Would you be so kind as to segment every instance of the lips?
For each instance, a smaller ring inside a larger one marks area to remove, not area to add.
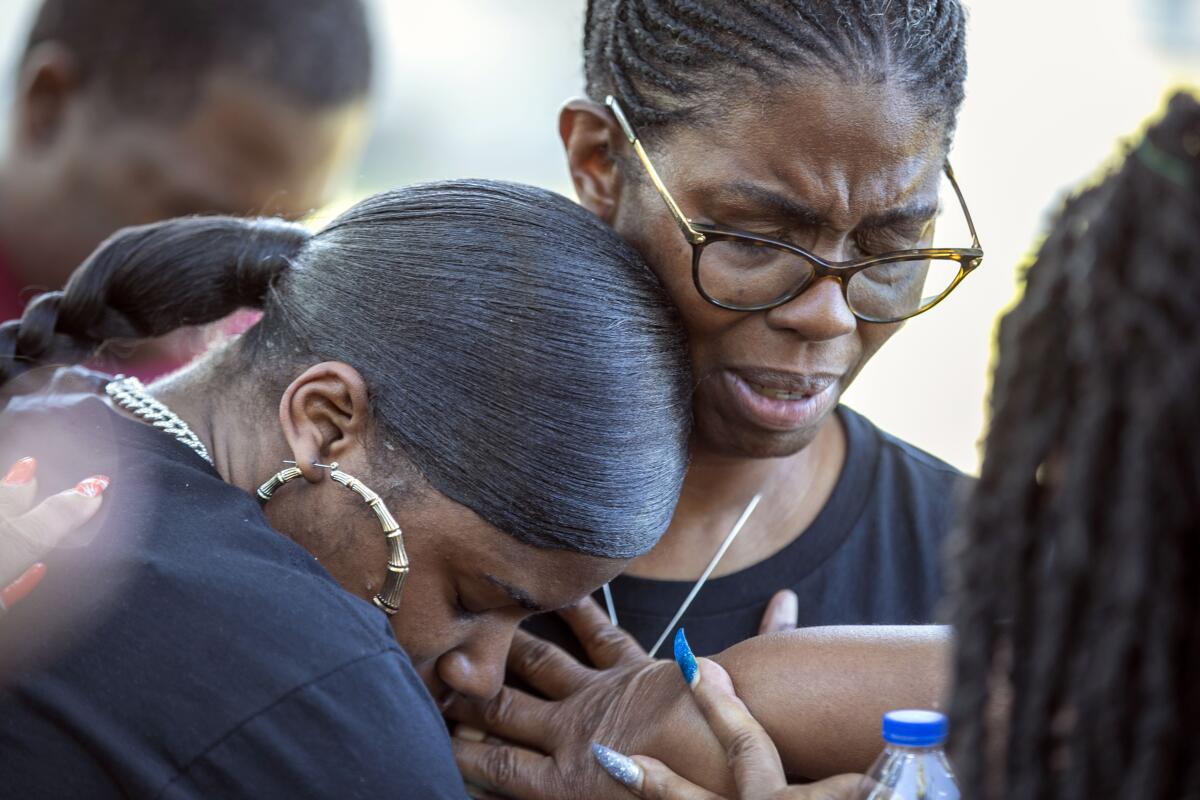
[[[763,369],[739,369],[726,371],[726,381],[736,407],[742,415],[757,426],[783,432],[804,428],[821,420],[837,401],[839,376],[832,373],[816,372],[803,374]]]
[[[838,374],[819,372],[802,374],[764,369],[742,369],[732,370],[734,374],[758,392],[776,399],[795,400],[813,396],[821,393],[838,380]]]

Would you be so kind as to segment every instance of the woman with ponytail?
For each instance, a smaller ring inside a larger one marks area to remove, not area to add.
[[[315,234],[283,221],[200,217],[123,230],[99,248],[60,291],[38,297],[19,320],[0,325],[0,458],[36,457],[45,482],[86,469],[112,478],[97,517],[50,557],[39,590],[7,614],[0,632],[0,794],[17,797],[462,796],[439,708],[458,696],[485,699],[498,692],[513,631],[528,614],[575,603],[653,545],[670,520],[686,461],[688,391],[681,331],[636,253],[588,212],[552,193],[517,185],[463,181],[426,185],[370,197]],[[221,318],[242,306],[262,309],[262,322],[182,373],[150,386],[69,367],[109,347]]]

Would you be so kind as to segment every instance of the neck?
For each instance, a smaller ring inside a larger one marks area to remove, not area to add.
[[[199,363],[154,384],[150,392],[181,418],[204,443],[222,480],[252,495],[265,480],[286,467],[281,461],[291,452],[282,432],[277,401],[281,394],[260,381],[260,376],[243,370],[226,349],[201,359]],[[374,521],[363,529],[346,521],[342,508],[329,506],[329,495],[317,490],[299,491],[293,486],[285,498],[266,505],[265,512],[270,526],[310,552],[342,586],[368,600],[378,588],[387,549]],[[354,530],[368,530],[362,546],[346,546],[347,538]],[[344,489],[325,489],[344,500]],[[338,531],[338,536],[328,536],[331,528]]]
[[[284,467],[281,461],[288,451],[281,432],[275,407],[260,400],[262,393],[254,391],[252,379],[238,380],[231,386],[227,377],[238,372],[220,366],[227,357],[223,350],[202,358],[186,368],[152,384],[151,393],[184,421],[207,447],[216,470],[223,480],[252,494],[264,480]],[[213,392],[213,386],[221,386],[221,392]]]
[[[667,532],[651,552],[635,560],[625,572],[630,575],[663,580],[694,580],[700,575],[756,493],[763,498],[712,575],[719,576],[741,570],[772,555],[803,533],[825,504],[840,473],[845,454],[845,436],[837,416],[831,415],[810,445],[794,455],[780,458],[759,458],[718,454],[697,441],[693,445],[692,456],[679,502]]]

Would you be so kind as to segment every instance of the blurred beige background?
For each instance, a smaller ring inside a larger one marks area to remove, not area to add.
[[[1200,0],[967,0],[971,11],[969,49],[970,73],[953,162],[988,254],[983,266],[942,306],[910,323],[877,357],[848,393],[847,401],[886,429],[967,470],[976,470],[995,319],[1015,297],[1017,270],[1063,193],[1116,151],[1117,139],[1136,131],[1173,85],[1200,83]],[[377,30],[379,75],[374,132],[350,194],[357,195],[410,181],[461,176],[497,177],[534,183],[571,193],[554,125],[559,104],[583,86],[579,54],[583,0],[371,0]],[[10,69],[36,0],[0,0],[0,63]]]

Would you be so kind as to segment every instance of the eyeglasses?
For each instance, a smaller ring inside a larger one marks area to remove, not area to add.
[[[968,248],[915,248],[892,251],[860,259],[838,262],[828,261],[800,247],[763,236],[714,225],[693,222],[683,213],[656,171],[616,98],[608,95],[606,103],[684,236],[693,248],[693,282],[700,295],[711,304],[729,310],[751,312],[771,309],[790,302],[821,278],[837,279],[849,310],[862,321],[882,323],[900,322],[925,312],[946,298],[981,262],[984,254],[968,209],[948,161],[943,168],[961,207],[973,243]]]

